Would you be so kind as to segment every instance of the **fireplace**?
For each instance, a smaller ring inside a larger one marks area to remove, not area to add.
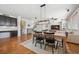
[[[60,30],[60,25],[51,25],[51,30]]]

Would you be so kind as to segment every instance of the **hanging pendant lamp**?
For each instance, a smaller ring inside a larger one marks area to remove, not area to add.
[[[40,7],[40,20],[45,19],[46,15],[46,6],[45,8],[46,4],[42,4]]]

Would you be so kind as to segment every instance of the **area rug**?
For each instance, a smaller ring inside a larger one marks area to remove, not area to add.
[[[36,45],[32,43],[32,39],[28,40],[27,40],[19,44],[23,46],[24,46],[24,47],[29,49],[38,54],[52,54],[52,49],[50,46],[47,46],[45,50],[44,47],[45,45],[42,46],[42,50],[40,47],[40,44],[38,44],[35,46]],[[54,53],[53,54],[63,54],[63,52],[62,48],[58,48],[60,49],[54,49]]]

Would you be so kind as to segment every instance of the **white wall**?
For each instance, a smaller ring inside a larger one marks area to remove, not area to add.
[[[25,21],[26,24],[24,28],[23,29],[22,34],[27,34],[27,29],[32,29],[34,24],[34,20],[33,19],[23,18],[22,16],[21,20]],[[29,25],[31,26],[28,26]]]
[[[74,33],[79,35],[79,8],[77,8],[71,16],[67,19],[67,23],[68,29],[74,31]]]
[[[33,28],[33,26],[34,20],[28,19],[26,19],[27,25],[27,29],[28,27]],[[29,23],[30,26],[28,26]]]
[[[27,34],[27,21],[25,20],[28,20],[24,18],[20,19],[23,20],[25,22],[25,26],[22,31],[22,34]]]

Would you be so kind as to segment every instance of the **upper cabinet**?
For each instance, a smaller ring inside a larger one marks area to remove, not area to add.
[[[0,15],[0,26],[4,26],[6,21],[5,22],[5,17],[4,17]]]
[[[15,18],[2,15],[0,15],[0,26],[17,26],[17,19]]]

